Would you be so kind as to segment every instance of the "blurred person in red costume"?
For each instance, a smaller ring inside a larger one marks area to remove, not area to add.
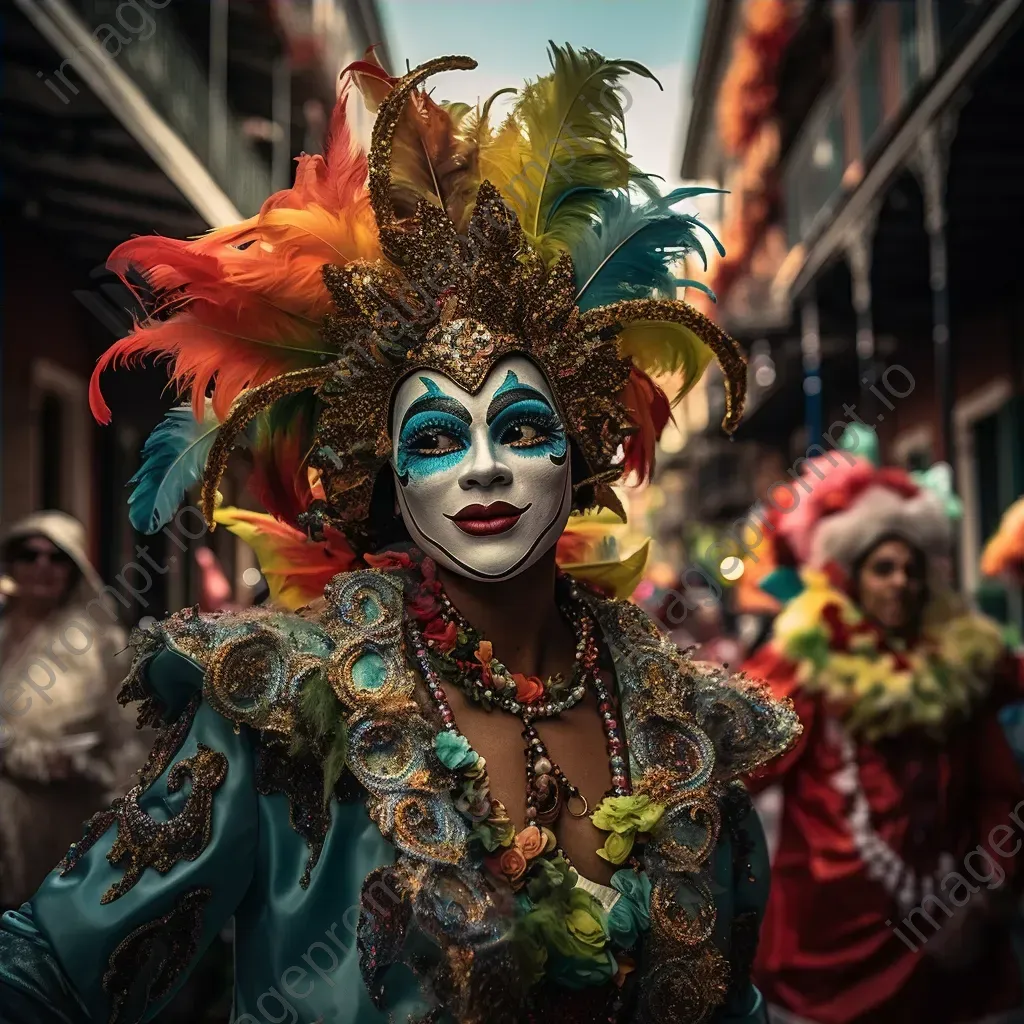
[[[773,866],[773,884],[755,970],[774,1020],[786,1024],[885,1024],[910,1021],[1003,1023],[1023,1020],[1020,968],[1011,937],[1015,895],[1021,889],[1021,849],[1024,785],[998,720],[998,709],[1018,696],[1017,668],[994,623],[970,611],[949,588],[948,561],[957,502],[950,490],[947,466],[912,475],[875,464],[873,434],[854,431],[855,455],[840,451],[807,463],[792,488],[799,501],[769,513],[765,524],[779,568],[762,585],[785,603],[767,644],[743,667],[748,676],[767,679],[776,695],[793,699],[804,734],[787,755],[751,779],[754,792],[779,784],[783,802]]]

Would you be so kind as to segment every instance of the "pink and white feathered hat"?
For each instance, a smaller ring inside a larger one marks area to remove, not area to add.
[[[785,548],[798,566],[823,570],[833,565],[848,573],[856,562],[885,536],[895,535],[924,552],[929,559],[949,553],[952,541],[952,521],[941,496],[919,485],[902,469],[875,466],[870,460],[841,451],[803,462],[800,475],[792,486],[796,502],[788,511],[774,510],[771,521],[782,544],[776,544],[780,565],[786,561]]]

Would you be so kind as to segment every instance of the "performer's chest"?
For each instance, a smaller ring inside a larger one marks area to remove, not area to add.
[[[575,799],[565,802],[557,819],[548,825],[555,833],[563,849],[577,870],[592,881],[607,884],[615,868],[596,854],[606,838],[591,823],[589,815],[612,786],[607,739],[596,700],[591,693],[577,706],[555,719],[539,721],[534,725],[553,773],[559,770],[571,784],[578,788],[585,801]],[[460,730],[472,747],[486,760],[492,797],[501,800],[518,832],[527,824],[527,744],[523,723],[514,716],[500,711],[487,711],[469,701],[452,687],[449,700]]]

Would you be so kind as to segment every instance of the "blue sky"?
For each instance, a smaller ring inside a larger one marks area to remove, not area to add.
[[[430,81],[438,98],[471,101],[505,87],[548,72],[547,40],[594,48],[607,56],[632,59],[646,65],[662,81],[663,93],[653,83],[634,78],[625,81],[632,101],[627,116],[629,150],[642,170],[664,176],[668,188],[677,183],[685,123],[689,110],[689,89],[703,25],[704,0],[457,0],[378,0],[395,74],[436,56],[465,53],[480,62],[476,72],[451,72]]]

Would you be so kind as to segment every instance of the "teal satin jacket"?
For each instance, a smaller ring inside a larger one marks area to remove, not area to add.
[[[217,617],[185,611],[133,639],[137,657],[121,698],[142,700],[142,722],[162,723],[162,733],[133,790],[89,822],[85,834],[21,911],[6,913],[0,926],[0,1020],[7,1024],[147,1021],[167,1002],[218,932],[233,918],[235,942],[234,1020],[241,1024],[385,1024],[390,1021],[546,1020],[561,1006],[582,1008],[596,991],[606,1007],[613,984],[587,991],[572,970],[568,989],[545,983],[524,1003],[505,954],[508,910],[466,840],[467,830],[451,796],[452,780],[431,752],[430,731],[401,642],[401,587],[390,574],[370,571],[337,577],[328,588],[323,610],[296,615],[260,610]],[[767,858],[761,829],[737,778],[787,747],[797,728],[790,712],[750,683],[732,683],[683,657],[633,605],[595,600],[595,612],[614,660],[633,779],[660,778],[669,810],[644,856],[651,900],[634,912],[638,970],[618,995],[623,1020],[763,1021],[765,1012],[748,976],[768,887]],[[347,719],[347,746],[341,771],[330,752],[299,742],[318,685]]]

